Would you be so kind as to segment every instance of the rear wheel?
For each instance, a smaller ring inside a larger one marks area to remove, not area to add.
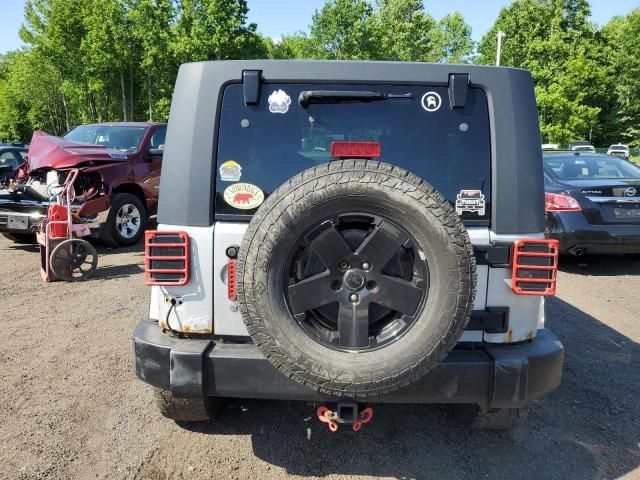
[[[476,405],[453,405],[456,416],[466,425],[475,430],[483,430],[506,431],[512,430],[522,423],[526,417],[527,411],[525,408],[489,408]]]
[[[146,209],[143,203],[137,196],[127,193],[117,193],[113,196],[110,210],[105,224],[102,227],[100,237],[103,242],[112,246],[127,246],[135,244],[140,238],[146,228],[147,222],[147,216]]]
[[[155,402],[161,414],[167,418],[177,421],[207,421],[213,418],[222,404],[222,399],[208,397],[186,398],[175,396],[168,390],[153,387]]]

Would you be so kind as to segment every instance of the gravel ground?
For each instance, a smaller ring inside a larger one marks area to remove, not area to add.
[[[565,261],[559,282],[559,297],[547,302],[547,323],[559,336],[567,348],[565,376],[560,390],[533,404],[527,422],[509,436],[467,430],[453,418],[447,408],[435,406],[384,406],[376,408],[376,418],[359,434],[331,434],[312,417],[313,409],[304,403],[232,401],[224,408],[220,421],[202,426],[177,424],[158,415],[151,403],[149,388],[133,376],[130,338],[136,322],[147,313],[148,292],[143,283],[143,255],[141,247],[100,252],[99,269],[94,280],[78,284],[42,284],[38,278],[39,256],[35,247],[14,245],[0,237],[0,293],[4,301],[2,324],[0,412],[0,479],[80,478],[119,479],[284,478],[290,475],[336,479],[360,477],[412,479],[540,478],[563,479],[640,478],[640,347],[640,260],[617,258]]]

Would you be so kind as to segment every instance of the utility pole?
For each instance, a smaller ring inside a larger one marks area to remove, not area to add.
[[[505,33],[500,30],[497,35],[497,45],[496,62],[496,66],[500,66],[501,59],[502,45],[502,39],[507,36],[506,35]]]

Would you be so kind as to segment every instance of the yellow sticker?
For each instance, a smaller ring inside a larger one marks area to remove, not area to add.
[[[220,176],[222,181],[232,182],[236,182],[241,179],[242,169],[241,165],[236,162],[232,160],[228,160],[221,165],[219,169]]]

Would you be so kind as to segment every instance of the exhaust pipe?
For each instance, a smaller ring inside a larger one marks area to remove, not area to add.
[[[585,251],[585,249],[580,247],[573,247],[569,249],[568,252],[574,256],[577,257],[584,255]]]

